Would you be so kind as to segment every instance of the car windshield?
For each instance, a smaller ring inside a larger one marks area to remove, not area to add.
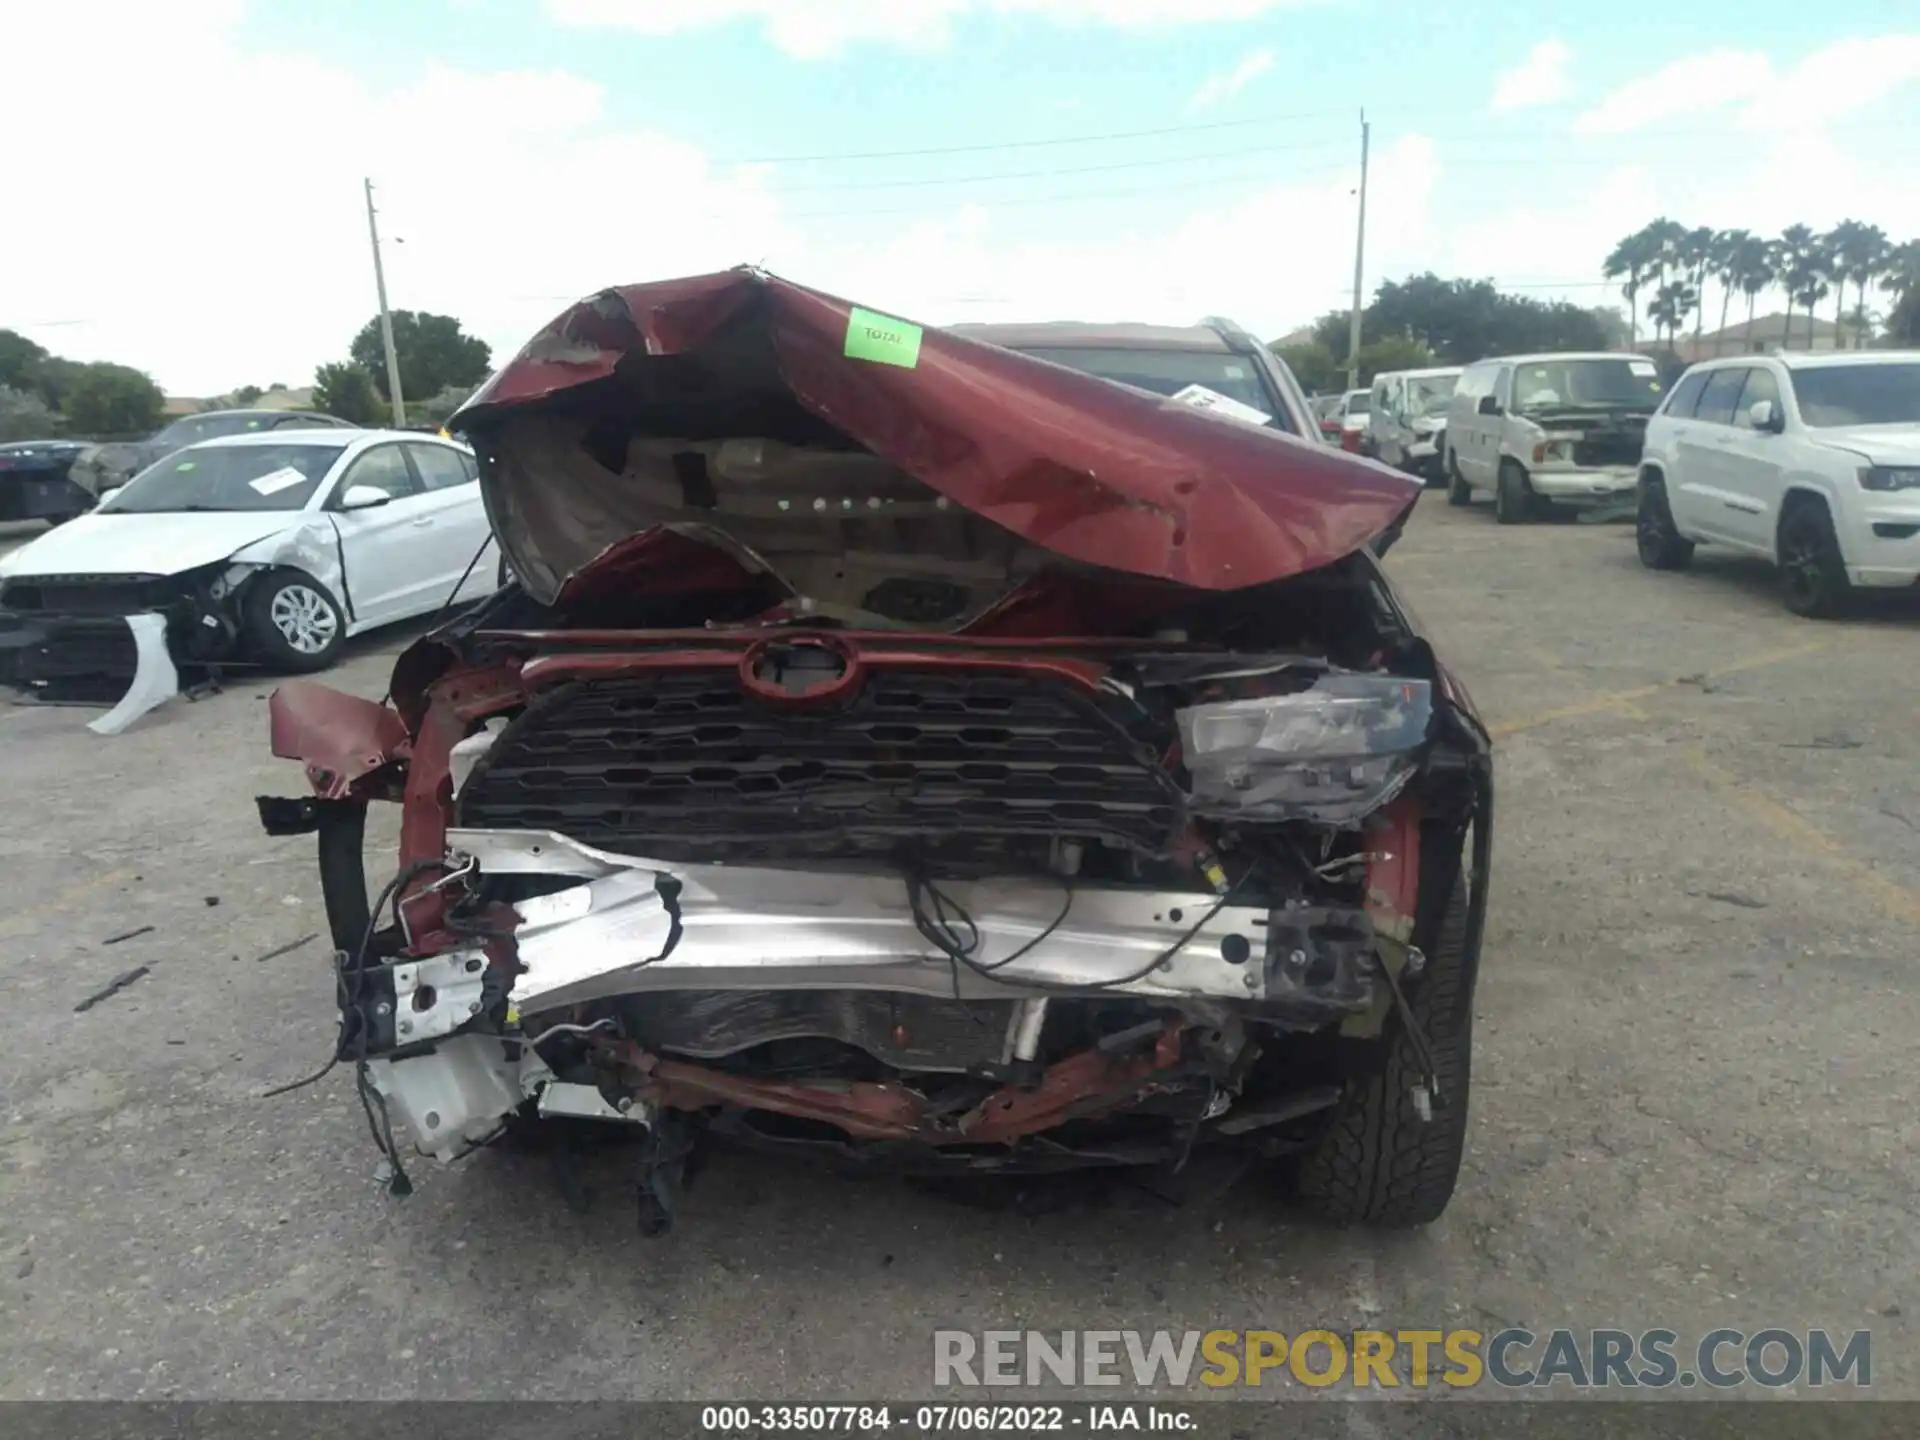
[[[1920,363],[1894,363],[1817,366],[1791,372],[1792,385],[1804,423],[1815,428],[1862,425],[1920,424]]]
[[[1549,360],[1519,364],[1514,372],[1512,411],[1522,413],[1568,408],[1632,409],[1651,413],[1664,393],[1654,363],[1641,359],[1586,358]]]
[[[301,509],[344,449],[344,443],[305,442],[268,445],[210,446],[179,451],[145,470],[99,507],[97,513],[150,513],[192,511],[293,511]]]
[[[265,412],[255,413],[190,415],[177,421],[158,432],[153,443],[176,449],[211,439],[240,434],[260,432],[267,429],[273,417]]]
[[[1195,383],[1272,417],[1280,410],[1252,360],[1236,354],[1193,350],[1157,350],[1128,347],[1104,348],[1074,347],[1022,347],[1022,353],[1098,377],[1169,397]]]
[[[1457,385],[1460,376],[1456,375],[1417,377],[1407,380],[1407,412],[1411,417],[1420,418],[1440,414],[1446,410]]]

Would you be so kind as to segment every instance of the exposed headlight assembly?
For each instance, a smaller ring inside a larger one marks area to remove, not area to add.
[[[1387,676],[1327,675],[1305,692],[1194,706],[1176,712],[1195,814],[1224,819],[1304,819],[1339,825],[1355,821],[1392,799],[1414,775],[1432,714],[1429,682]]]
[[[1890,492],[1914,489],[1920,489],[1920,466],[1891,466],[1871,465],[1860,470],[1860,485],[1869,491]]]

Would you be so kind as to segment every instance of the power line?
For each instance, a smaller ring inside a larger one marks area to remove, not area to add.
[[[765,165],[824,163],[939,156],[1098,143],[1283,123],[1345,113],[1341,111],[1322,110],[1138,130],[1068,137],[1055,137],[883,151],[751,157],[714,161],[718,164]]]

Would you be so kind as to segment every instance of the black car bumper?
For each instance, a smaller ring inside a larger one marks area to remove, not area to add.
[[[133,632],[123,617],[30,615],[0,611],[0,683],[31,697],[58,703],[114,703],[128,688],[138,669],[138,649]]]

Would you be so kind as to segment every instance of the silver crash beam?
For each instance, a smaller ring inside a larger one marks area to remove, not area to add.
[[[531,1014],[619,995],[668,990],[866,989],[951,998],[990,999],[1078,989],[1144,997],[1262,999],[1266,996],[1268,912],[1262,907],[1223,905],[1215,894],[1076,888],[1045,879],[942,882],[941,890],[962,906],[980,935],[970,959],[995,973],[984,975],[943,955],[916,927],[904,879],[893,876],[657,862],[593,849],[551,832],[449,831],[449,852],[471,858],[481,873],[579,876],[580,884],[517,904],[519,974],[509,997],[522,1014]]]

